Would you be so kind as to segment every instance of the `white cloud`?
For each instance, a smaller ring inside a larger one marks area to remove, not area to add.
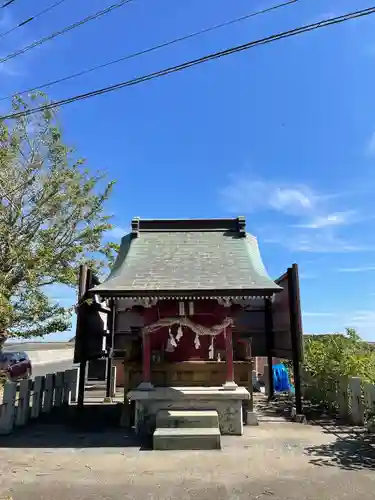
[[[352,243],[338,237],[330,231],[323,231],[321,232],[289,235],[278,239],[274,239],[273,243],[280,244],[291,251],[313,253],[341,253],[360,252],[373,250],[374,247]]]
[[[341,268],[337,269],[337,272],[346,273],[358,273],[371,271],[375,271],[375,266],[362,266],[364,267],[345,268]]]
[[[297,227],[309,229],[319,229],[331,226],[343,225],[353,223],[356,219],[356,213],[353,209],[348,211],[346,211],[331,213],[329,213],[323,216],[318,216],[314,218],[309,222],[304,224],[297,224],[293,227]]]
[[[256,212],[277,212],[285,217],[284,223],[273,228],[262,228],[264,242],[281,245],[291,251],[302,252],[327,253],[343,253],[373,250],[372,246],[347,241],[337,235],[337,228],[351,224],[357,223],[365,219],[355,210],[334,210],[340,196],[336,194],[317,193],[308,186],[299,184],[291,185],[281,184],[256,178],[245,179],[243,175],[239,177],[232,177],[228,186],[220,192],[228,211],[245,214]],[[296,222],[290,223],[291,217]]]
[[[318,205],[319,199],[310,189],[305,186],[280,186],[275,183],[257,179],[244,180],[243,177],[237,178],[233,177],[229,185],[220,192],[225,204],[231,211],[240,212],[251,212],[263,210],[272,210],[294,216],[301,214],[309,213]]]

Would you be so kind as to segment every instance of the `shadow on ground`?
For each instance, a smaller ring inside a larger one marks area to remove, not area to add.
[[[263,395],[258,393],[254,393],[254,408],[260,418],[261,416],[263,422],[267,422],[268,417],[271,420],[276,417],[281,417],[289,420],[291,415],[291,411],[293,406],[293,398],[289,397],[288,395],[282,394],[275,395],[273,399],[269,402],[268,398]]]
[[[375,469],[375,437],[362,428],[359,429],[331,424],[319,424],[322,428],[324,433],[328,433],[335,436],[336,440],[328,444],[310,446],[304,450],[311,458],[310,463],[319,466],[332,466],[339,467],[345,470],[352,470]]]
[[[121,405],[87,405],[79,412],[76,407],[71,407],[66,411],[59,411],[24,428],[16,429],[9,436],[0,436],[0,447],[7,448],[80,448],[111,447],[115,448],[128,447],[133,447],[143,450],[151,449],[151,441],[145,437],[137,437],[133,430],[120,427]]]

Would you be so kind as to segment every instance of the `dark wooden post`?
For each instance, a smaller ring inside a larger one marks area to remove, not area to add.
[[[300,302],[299,285],[298,268],[297,264],[293,264],[291,268],[288,268],[288,289],[289,299],[290,321],[290,327],[292,351],[294,384],[295,388],[295,394],[296,414],[302,414],[301,374],[300,369],[300,364],[302,360],[302,330],[301,317]]]
[[[273,371],[273,359],[274,337],[273,326],[272,305],[271,298],[265,298],[265,308],[264,312],[265,316],[265,324],[266,344],[266,348],[268,368],[268,376],[269,390],[268,399],[271,400],[274,396]]]
[[[234,374],[233,351],[232,326],[228,325],[224,331],[225,337],[226,362],[226,380],[225,385],[234,385]]]
[[[109,345],[107,362],[106,369],[106,398],[111,398],[111,384],[112,370],[114,350],[114,340],[115,328],[116,316],[115,301],[112,299],[110,305],[111,311],[108,318],[108,324],[109,334],[108,341]]]
[[[151,352],[150,333],[142,332],[142,383],[146,386],[151,385]]]
[[[81,305],[79,304],[85,295],[88,288],[89,271],[86,265],[81,265],[79,270],[78,291],[78,305],[77,314],[83,314],[80,310]],[[84,405],[85,379],[86,379],[86,361],[81,361],[80,363],[79,374],[78,389],[77,408],[82,409]],[[85,326],[77,319],[78,328],[82,329]],[[85,338],[85,333],[82,331],[78,332],[81,339]],[[81,349],[84,350],[84,344],[83,342]]]

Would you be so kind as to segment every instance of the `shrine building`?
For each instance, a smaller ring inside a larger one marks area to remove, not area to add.
[[[267,329],[272,331],[272,302],[284,288],[271,279],[263,265],[256,238],[246,232],[245,218],[239,217],[231,219],[179,219],[153,220],[134,218],[131,224],[131,231],[123,237],[117,259],[109,276],[105,281],[90,288],[89,293],[106,305],[105,310],[111,311],[107,327],[109,332],[107,353],[111,364],[117,367],[117,384],[124,387],[125,398],[124,411],[129,413],[136,432],[147,431],[154,434],[154,446],[157,450],[190,446],[172,444],[185,433],[173,429],[183,427],[190,441],[198,438],[203,432],[194,432],[194,428],[210,429],[207,447],[220,448],[220,434],[242,435],[244,423],[257,424],[252,405],[252,343],[265,338]],[[250,333],[249,322],[242,320],[248,311],[261,311],[263,322]],[[268,355],[264,349],[258,355]]]

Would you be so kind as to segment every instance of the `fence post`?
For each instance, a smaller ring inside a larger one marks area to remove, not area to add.
[[[349,415],[348,398],[348,377],[344,376],[339,378],[338,391],[338,399],[339,415],[342,420],[347,420]]]
[[[45,381],[45,376],[36,376],[34,380],[34,387],[32,397],[31,418],[34,419],[38,418],[40,414],[42,409],[43,399],[43,393]]]
[[[375,385],[374,385],[370,383],[364,383],[363,385],[364,393],[365,409],[373,413],[374,413],[375,409]]]
[[[367,419],[366,425],[369,432],[373,433],[375,430],[375,385],[368,383],[364,383],[364,395],[366,411],[367,415],[366,416],[366,421]]]
[[[18,404],[16,414],[16,420],[15,422],[16,426],[24,426],[27,422],[29,418],[30,408],[30,401],[32,381],[29,379],[21,380],[19,386],[19,393]]]
[[[63,400],[64,380],[64,372],[57,372],[55,376],[55,391],[54,406],[59,408],[62,404]]]
[[[13,430],[15,417],[15,404],[17,388],[17,384],[10,382],[6,382],[4,386],[3,403],[0,407],[0,435],[10,434]]]
[[[355,425],[360,425],[358,426],[364,425],[364,409],[362,400],[361,387],[361,379],[358,377],[352,377],[349,379],[349,383],[351,394],[351,422]]]
[[[71,396],[71,402],[77,402],[78,396],[78,390],[79,372],[79,368],[74,368],[68,371],[72,372],[71,373],[70,376]]]
[[[63,379],[64,384],[63,399],[63,404],[65,405],[69,405],[71,401],[71,395],[72,391],[71,382],[72,374],[72,370],[66,370],[64,373],[64,381]]]
[[[112,365],[111,370],[110,393],[110,397],[114,398],[116,395],[116,378],[117,372],[116,365]]]
[[[53,405],[54,387],[54,381],[55,377],[54,374],[47,374],[45,378],[45,386],[43,403],[42,412],[45,413],[49,413],[51,410]]]

